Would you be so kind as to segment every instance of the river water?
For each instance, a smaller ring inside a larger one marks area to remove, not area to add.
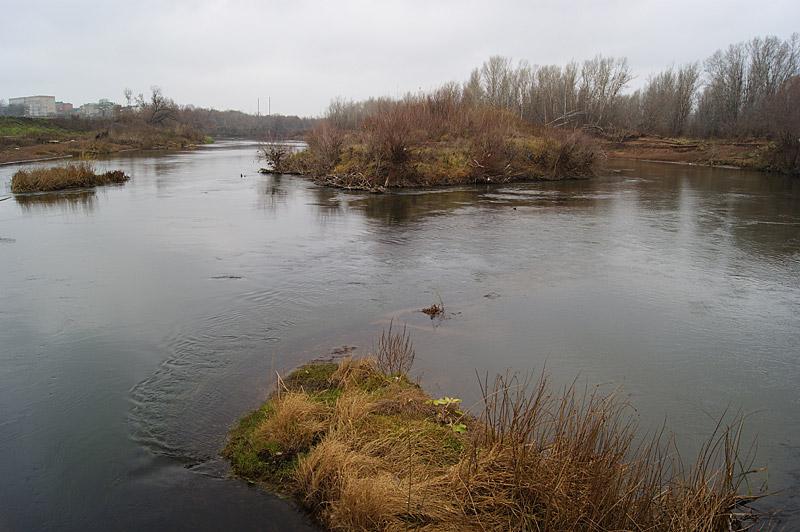
[[[89,191],[11,198],[0,203],[0,530],[174,529],[304,530],[313,527],[292,505],[231,478],[218,454],[231,423],[266,397],[274,374],[345,345],[368,351],[376,334],[391,321],[409,326],[417,351],[416,371],[431,394],[459,395],[467,406],[477,400],[475,373],[546,369],[557,387],[578,378],[585,385],[622,386],[646,431],[665,423],[688,458],[724,411],[747,414],[747,438],[757,437],[757,465],[769,468],[759,479],[776,493],[767,505],[783,510],[784,524],[800,526],[800,197],[800,181],[742,171],[616,161],[601,176],[591,180],[373,195],[320,188],[300,177],[257,175],[256,145],[245,142],[224,142],[186,153],[122,156],[98,162],[98,168],[121,168],[133,177],[128,184]],[[442,298],[449,318],[434,322],[417,310]],[[0,167],[0,198],[5,197],[14,167]]]

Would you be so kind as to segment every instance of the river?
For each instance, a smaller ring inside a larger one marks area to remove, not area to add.
[[[783,510],[784,524],[800,525],[800,180],[743,171],[612,160],[600,177],[588,180],[414,191],[381,195],[325,189],[297,176],[260,176],[253,142],[222,142],[190,152],[122,155],[96,162],[98,169],[122,169],[133,177],[127,184],[84,191],[0,200],[0,493],[0,530],[176,529],[305,530],[314,527],[293,505],[231,478],[219,453],[230,425],[267,396],[274,374],[346,345],[363,354],[391,319],[410,328],[417,352],[416,371],[431,394],[458,395],[468,405],[477,401],[476,372],[546,370],[557,387],[577,379],[590,386],[623,387],[646,431],[665,423],[688,458],[724,411],[747,414],[747,438],[758,438],[757,465],[769,468],[761,478],[775,494],[764,505]],[[448,319],[432,321],[418,310],[443,299]],[[0,198],[7,196],[13,166],[0,167]]]

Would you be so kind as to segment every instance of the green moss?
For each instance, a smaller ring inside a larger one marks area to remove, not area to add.
[[[343,390],[334,387],[311,394],[312,399],[314,400],[330,406],[334,405],[341,395]]]
[[[284,385],[291,390],[301,390],[310,393],[318,392],[328,390],[331,388],[330,378],[338,367],[336,363],[328,362],[306,364],[300,367],[291,373],[284,381]]]
[[[238,475],[251,480],[264,480],[272,474],[273,470],[269,461],[265,460],[262,451],[268,450],[268,444],[257,441],[253,436],[256,428],[273,412],[271,402],[267,402],[258,409],[243,417],[229,435],[229,440],[223,452],[224,456],[229,459],[234,470]]]
[[[269,400],[259,408],[243,417],[229,434],[228,442],[222,453],[230,462],[234,472],[239,476],[251,481],[264,483],[277,492],[284,492],[285,482],[290,478],[298,457],[284,452],[276,442],[262,440],[256,437],[257,430],[274,411],[272,401]],[[291,373],[284,381],[284,385],[291,390],[304,391],[310,394],[314,399],[329,405],[333,405],[341,394],[341,390],[331,385],[330,378],[338,366],[334,363],[313,363],[302,366]]]

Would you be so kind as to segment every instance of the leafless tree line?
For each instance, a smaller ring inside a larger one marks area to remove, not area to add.
[[[700,134],[712,136],[763,135],[771,132],[770,122],[774,118],[770,112],[774,97],[793,78],[800,74],[800,34],[795,34],[785,41],[775,37],[755,38],[750,41],[731,45],[727,49],[718,51],[705,62],[706,84],[698,98],[696,121],[697,130]]]
[[[703,63],[690,63],[677,68],[671,67],[651,77],[643,88],[620,98],[616,110],[616,125],[625,129],[667,136],[691,135],[701,137],[779,137],[787,132],[786,114],[780,110],[780,99],[785,98],[800,73],[800,35],[796,34],[785,40],[770,35],[731,45],[726,49],[717,51]],[[800,122],[791,126],[800,137]]]
[[[715,53],[705,61],[670,67],[650,77],[644,87],[631,93],[624,93],[633,77],[626,59],[600,56],[578,63],[538,66],[522,61],[516,64],[509,58],[494,56],[473,71],[464,84],[446,86],[448,91],[460,90],[464,97],[510,110],[521,118],[534,123],[562,127],[599,129],[612,128],[668,136],[691,135],[709,137],[778,136],[785,131],[785,121],[777,113],[779,93],[785,97],[790,84],[800,73],[800,33],[785,39],[769,36],[735,44]],[[776,122],[784,122],[784,129],[776,131]]]
[[[650,77],[643,87],[633,92],[625,92],[633,78],[626,58],[597,56],[582,62],[571,62],[565,65],[533,65],[526,61],[515,63],[508,57],[494,56],[473,71],[464,83],[448,83],[431,93],[405,96],[406,101],[427,99],[431,108],[440,107],[448,102],[481,103],[504,109],[531,123],[566,128],[625,130],[665,136],[689,135],[708,137],[779,136],[786,127],[782,116],[776,116],[779,93],[785,98],[790,84],[800,73],[800,34],[784,40],[773,36],[755,38],[716,52],[705,61],[670,67]],[[328,123],[340,129],[357,129],[391,100],[387,98],[374,98],[359,102],[337,99],[331,103],[326,116]],[[776,130],[777,121],[783,123],[783,130]]]
[[[626,58],[603,57],[599,55],[582,63],[572,62],[562,67],[557,65],[536,66],[522,60],[515,66],[510,58],[494,56],[472,72],[462,89],[466,98],[511,110],[521,118],[535,123],[557,126],[603,127],[609,124],[614,106],[624,88],[633,79]]]

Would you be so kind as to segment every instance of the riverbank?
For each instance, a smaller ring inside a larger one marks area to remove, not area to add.
[[[743,141],[715,139],[670,138],[651,136],[633,136],[619,141],[601,140],[601,145],[609,158],[631,159],[655,162],[673,163],[703,166],[753,169],[758,170],[769,170],[769,165],[765,159],[771,143],[763,139]]]
[[[367,530],[586,530],[643,529],[666,530],[729,530],[757,518],[743,505],[754,498],[738,493],[748,473],[739,472],[738,428],[716,431],[695,464],[684,469],[659,438],[639,446],[634,421],[624,403],[612,394],[578,393],[574,386],[554,394],[546,379],[506,374],[480,383],[483,408],[475,417],[453,397],[432,398],[408,376],[415,353],[406,334],[383,334],[373,358],[308,363],[277,382],[277,390],[262,407],[246,416],[232,432],[224,452],[237,475],[282,495],[294,497],[317,520],[330,529]]]
[[[81,157],[92,157],[136,150],[169,150],[186,149],[199,144],[214,142],[211,138],[186,127],[161,128],[126,122],[98,123],[77,120],[73,121],[8,117],[0,117],[0,165],[15,164]]]

